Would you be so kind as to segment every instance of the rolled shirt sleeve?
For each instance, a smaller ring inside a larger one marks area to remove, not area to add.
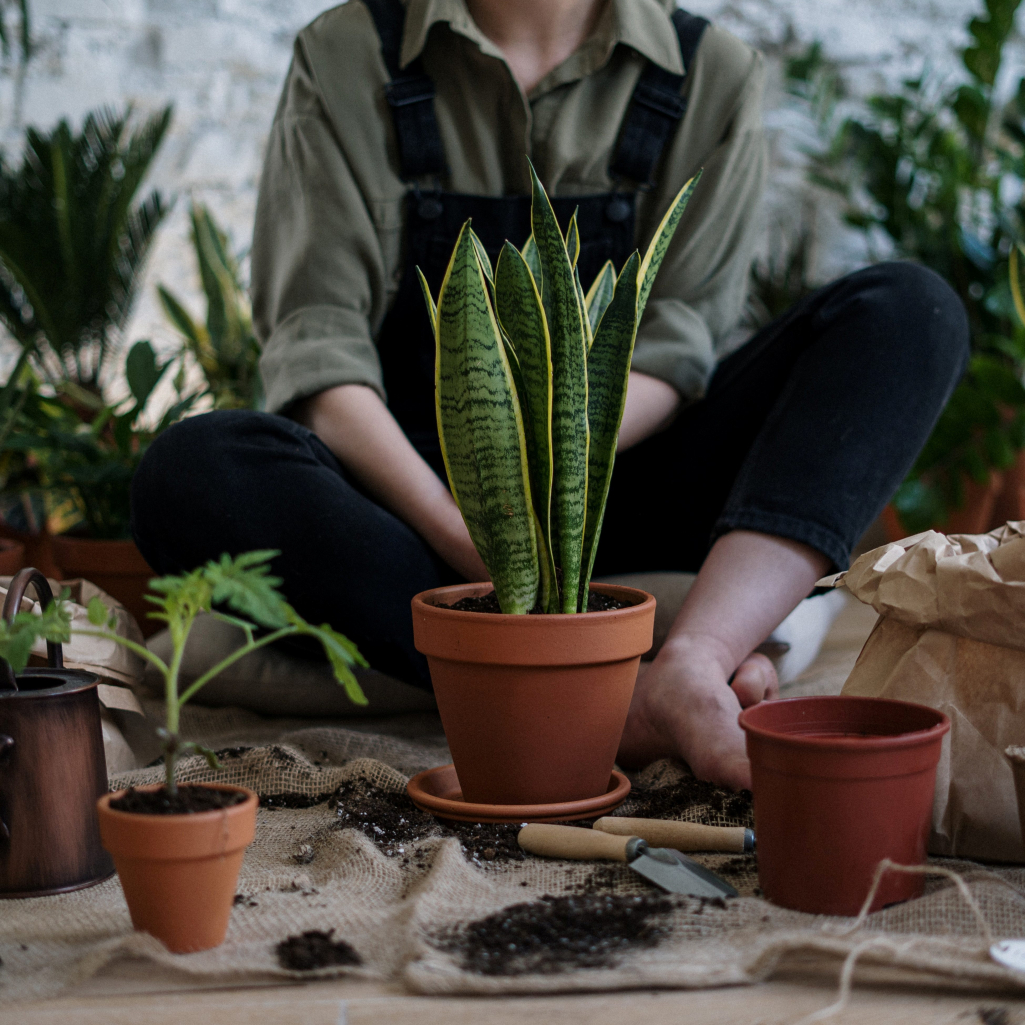
[[[673,197],[691,175],[701,169],[702,177],[686,209],[654,285],[639,329],[632,369],[666,380],[689,402],[701,397],[744,307],[751,261],[761,226],[760,203],[766,176],[766,152],[761,122],[763,59],[714,25],[707,30],[694,67],[689,114],[665,159],[663,178],[658,187],[644,197],[640,236],[645,247]]]

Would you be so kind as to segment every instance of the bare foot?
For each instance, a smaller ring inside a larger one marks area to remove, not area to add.
[[[778,682],[773,665],[763,654],[751,654],[737,669],[730,687],[729,656],[713,638],[691,635],[675,637],[639,675],[617,759],[624,767],[640,767],[665,756],[685,761],[698,778],[737,789],[751,786],[750,769],[745,749],[744,735],[736,721],[741,708],[778,696]]]

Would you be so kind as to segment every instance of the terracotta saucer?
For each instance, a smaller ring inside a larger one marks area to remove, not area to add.
[[[544,804],[524,805],[472,804],[464,802],[454,765],[450,764],[422,772],[411,778],[407,785],[407,793],[417,807],[442,819],[479,823],[557,822],[598,817],[617,807],[627,798],[631,788],[630,782],[619,770],[613,770],[606,793],[595,797],[582,800]]]

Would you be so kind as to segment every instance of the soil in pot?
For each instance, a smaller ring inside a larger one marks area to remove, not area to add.
[[[204,789],[225,795],[213,799],[223,806],[183,813],[165,809],[156,814],[118,809],[115,804],[127,796],[128,804],[137,806],[153,793],[158,804],[163,785],[139,787],[129,797],[127,792],[106,795],[97,802],[103,846],[112,854],[135,928],[161,940],[170,951],[181,953],[206,949],[219,945],[224,939],[234,901],[237,880],[245,849],[254,840],[258,795],[243,788],[216,784],[194,784],[177,788],[179,795]],[[193,796],[183,798],[200,803],[210,798]]]
[[[783,699],[746,708],[739,717],[751,763],[760,886],[768,899],[784,907],[818,914],[853,915],[860,910],[879,862],[885,858],[902,865],[924,864],[931,821],[936,772],[943,738],[951,726],[948,718],[937,710],[908,702],[871,698],[839,696]],[[884,877],[871,910],[920,895],[923,888],[923,876],[891,872]]]
[[[495,614],[502,614],[496,593],[492,591],[486,594],[478,596],[472,595],[463,597],[453,604],[438,603],[436,607],[451,609],[457,611],[468,611]],[[613,596],[594,591],[591,591],[588,597],[587,613],[606,611],[630,607],[632,603],[628,603]],[[545,614],[539,603],[528,613],[534,615]]]
[[[242,791],[226,791],[185,785],[180,787],[172,794],[166,787],[156,790],[141,791],[131,787],[119,797],[111,800],[109,807],[134,814],[167,815],[193,814],[230,807],[244,802],[248,795]]]
[[[482,615],[451,607],[466,599],[485,599],[493,590],[490,584],[468,584],[435,589],[413,597],[414,644],[427,656],[438,706],[465,803],[493,805],[542,805],[586,800],[606,793],[633,691],[641,656],[651,648],[656,600],[641,590],[595,583],[591,590],[622,604],[619,608],[582,614]]]
[[[144,637],[149,637],[164,626],[161,622],[147,618],[147,614],[155,607],[144,598],[150,581],[155,575],[132,540],[98,540],[66,535],[57,535],[52,538],[53,555],[65,579],[85,578],[120,602],[136,619]]]

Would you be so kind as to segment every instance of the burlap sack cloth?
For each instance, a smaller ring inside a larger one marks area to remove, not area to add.
[[[446,831],[410,805],[403,791],[411,773],[450,761],[439,720],[433,713],[328,721],[265,718],[252,712],[189,705],[183,712],[182,734],[220,751],[223,768],[214,772],[198,757],[180,764],[181,780],[217,780],[251,786],[261,797],[256,841],[246,854],[227,940],[217,950],[173,956],[151,937],[133,932],[117,878],[68,895],[0,902],[0,1004],[52,995],[122,958],[143,959],[193,978],[233,985],[352,974],[398,982],[421,993],[524,993],[660,987],[700,987],[757,983],[784,967],[836,973],[840,960],[856,950],[869,971],[887,979],[948,986],[1025,989],[1025,978],[993,962],[977,917],[949,879],[930,879],[925,897],[874,914],[855,932],[849,920],[816,917],[778,909],[758,897],[754,856],[709,855],[700,860],[735,884],[742,896],[719,905],[690,898],[668,898],[634,939],[601,929],[593,904],[608,899],[614,911],[633,896],[658,894],[623,865],[517,857],[513,826],[498,842],[470,826]],[[501,911],[502,922],[537,910],[546,894],[559,899],[571,923],[591,911],[596,943],[555,959],[562,935],[550,936],[539,952],[509,958],[496,973],[476,970],[468,955],[478,948],[459,939],[473,923]],[[682,767],[661,761],[634,777],[634,791],[617,814],[650,815],[725,825],[751,824],[750,795],[730,795],[695,781]],[[963,874],[994,938],[1025,936],[1025,869],[987,869],[965,862],[946,862]],[[309,930],[329,931],[356,950],[360,964],[298,970],[281,959],[278,945]],[[157,766],[112,776],[112,788],[161,779]],[[142,696],[149,727],[160,720],[159,703]],[[393,830],[374,808],[390,809]]]
[[[1025,744],[1025,522],[1013,522],[983,535],[944,535],[930,531],[864,554],[837,581],[881,614],[843,690],[844,694],[894,698],[926,704],[945,712],[952,722],[938,768],[930,851],[935,854],[1020,863],[1025,860],[1012,772],[1003,754],[1007,746]]]

